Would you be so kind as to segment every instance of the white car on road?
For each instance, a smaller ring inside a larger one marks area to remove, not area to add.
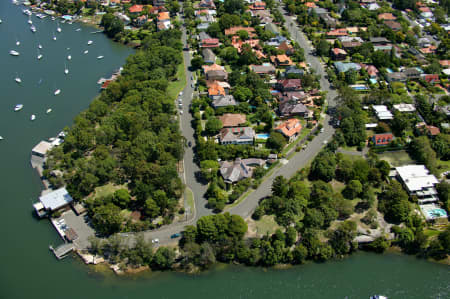
[[[159,243],[159,239],[157,238],[153,239],[152,238],[152,243],[155,244]]]

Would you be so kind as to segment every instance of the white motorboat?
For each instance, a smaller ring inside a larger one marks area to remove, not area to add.
[[[90,39],[87,43],[87,45],[92,45],[93,43],[92,39],[91,41]]]
[[[18,104],[14,107],[14,111],[16,111],[16,112],[21,110],[21,108],[22,110],[24,105],[22,104]]]
[[[57,40],[56,36],[53,36],[53,40],[56,41]]]
[[[98,59],[103,59],[105,57],[101,55],[96,58]]]
[[[87,54],[88,54],[88,50],[86,50],[82,53]]]
[[[22,81],[20,77],[16,77],[15,80],[17,83],[21,83]]]
[[[38,54],[37,59],[40,60],[44,57],[43,56],[42,54]]]
[[[20,41],[17,40],[16,43],[17,47],[18,46],[20,45]]]
[[[24,9],[22,10],[25,15],[31,16],[32,14],[32,12],[31,11],[27,9]]]
[[[59,95],[61,91],[60,89],[57,89],[54,93],[55,96]]]
[[[77,28],[78,29],[74,30],[78,32],[81,31],[81,28]]]
[[[30,28],[30,30],[34,33],[37,31],[35,26],[33,24]]]
[[[0,23],[1,25],[2,21],[0,18]]]
[[[66,75],[69,73],[69,69],[67,67],[65,63],[65,67],[64,72]]]
[[[68,55],[67,58],[69,60],[71,60],[72,59],[71,55]]]
[[[52,109],[50,108],[46,110],[47,115],[48,114],[52,112]]]
[[[40,43],[38,46],[39,49],[42,49],[42,45]]]
[[[8,53],[10,53],[10,55],[15,56],[19,56],[20,54],[20,53],[14,50],[12,50]]]
[[[0,135],[0,140],[1,140],[5,139],[1,136]]]
[[[31,24],[33,23],[31,19],[31,17],[29,17],[28,22],[27,20],[28,24],[32,25]]]
[[[33,121],[37,118],[36,117],[33,113],[30,118],[31,121]]]
[[[57,29],[57,32],[61,33],[61,28],[59,26]]]

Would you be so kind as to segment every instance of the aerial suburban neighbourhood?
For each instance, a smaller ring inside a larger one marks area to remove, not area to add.
[[[48,218],[64,241],[62,245],[51,249],[59,259],[74,251],[87,263],[105,263],[118,274],[137,269],[201,271],[218,262],[268,267],[283,264],[303,264],[309,260],[319,262],[344,257],[360,249],[378,253],[395,250],[448,264],[450,251],[450,229],[448,223],[450,208],[450,25],[448,1],[371,0],[351,1],[308,0],[300,1],[204,0],[200,1],[76,0],[70,1],[31,1],[27,9],[98,26],[110,39],[136,49],[120,70],[101,82],[101,92],[71,125],[51,140],[38,143],[31,152],[31,160],[46,188],[32,206],[39,217]]]

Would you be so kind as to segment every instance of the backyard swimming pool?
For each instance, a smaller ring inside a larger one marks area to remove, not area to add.
[[[262,133],[260,134],[256,134],[256,139],[260,139],[267,140],[269,138],[270,134],[266,133]]]

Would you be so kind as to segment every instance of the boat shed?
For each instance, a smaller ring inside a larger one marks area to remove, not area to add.
[[[41,141],[40,143],[35,146],[32,150],[32,155],[38,156],[44,158],[45,158],[46,153],[54,146],[52,144],[46,141]]]
[[[73,200],[73,199],[65,188],[61,188],[39,197],[39,202],[33,205],[38,215],[41,217],[45,216],[48,212],[52,212],[68,206]]]

